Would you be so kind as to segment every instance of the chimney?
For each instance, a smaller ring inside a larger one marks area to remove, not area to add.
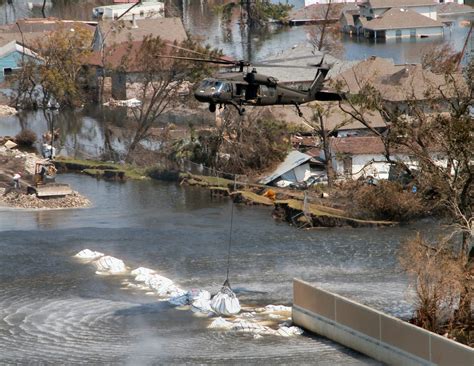
[[[132,28],[138,28],[138,26],[136,22],[135,15],[136,14],[132,14]]]

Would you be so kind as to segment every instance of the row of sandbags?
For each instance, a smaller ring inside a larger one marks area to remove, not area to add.
[[[139,267],[129,272],[140,285],[132,285],[145,290],[149,290],[163,298],[173,305],[178,306],[190,306],[193,311],[209,316],[219,316],[210,323],[209,328],[220,329],[253,334],[256,339],[264,335],[291,336],[301,334],[301,329],[285,323],[280,324],[276,330],[260,323],[259,316],[263,314],[272,319],[288,318],[292,308],[280,305],[269,305],[263,308],[258,308],[253,312],[245,312],[240,316],[236,316],[241,310],[239,300],[226,281],[219,292],[212,297],[208,290],[199,289],[183,290],[170,279],[161,275],[149,268]],[[126,274],[129,270],[122,260],[86,248],[74,256],[95,265],[97,274]],[[227,320],[221,317],[226,316]]]

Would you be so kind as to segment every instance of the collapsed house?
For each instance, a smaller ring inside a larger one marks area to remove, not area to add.
[[[311,184],[317,182],[315,181],[323,182],[326,175],[322,161],[318,158],[315,158],[310,155],[302,153],[296,150],[292,150],[287,156],[283,162],[269,175],[263,178],[259,182],[260,184],[273,185],[281,187],[287,187],[302,184]]]

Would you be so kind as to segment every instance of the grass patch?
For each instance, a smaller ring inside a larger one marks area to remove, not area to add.
[[[147,178],[145,172],[146,168],[138,168],[138,167],[126,164],[110,163],[90,160],[74,159],[62,157],[58,157],[55,161],[59,163],[60,165],[64,164],[68,169],[73,170],[79,170],[83,171],[87,174],[92,175],[101,175],[106,170],[115,170],[120,171],[125,173],[125,177],[129,179],[134,179],[139,180]]]

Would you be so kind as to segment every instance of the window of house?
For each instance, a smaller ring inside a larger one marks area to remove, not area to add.
[[[11,68],[4,68],[3,71],[4,75],[11,75],[13,73],[13,69]]]
[[[415,38],[417,34],[416,29],[410,29],[410,37]]]
[[[401,37],[402,35],[402,30],[401,29],[397,29],[396,32],[396,37]]]

